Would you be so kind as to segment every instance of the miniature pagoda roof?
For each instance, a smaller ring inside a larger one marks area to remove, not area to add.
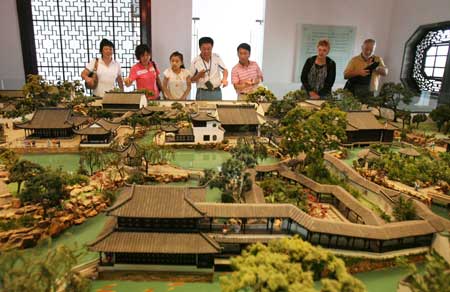
[[[163,124],[165,125],[161,125],[160,128],[162,131],[169,132],[176,132],[180,129],[179,128],[177,125],[173,124]]]
[[[170,133],[174,133],[180,135],[190,136],[193,135],[193,128],[191,127],[180,127],[174,124],[164,124],[166,125],[161,125],[160,128],[162,131]]]
[[[94,122],[90,124],[86,127],[82,129],[79,130],[75,130],[74,132],[81,135],[102,135],[110,133],[118,128],[120,125],[119,123],[115,123],[104,119],[99,119]]]
[[[198,195],[198,191],[196,188],[192,193],[189,187],[162,186],[140,185],[134,185],[123,191],[114,205],[107,210],[108,214],[113,216],[126,217],[151,218],[201,218],[205,215],[195,205],[190,195]]]
[[[222,125],[259,125],[260,123],[257,113],[255,109],[254,105],[223,105],[217,104],[218,118]]]
[[[71,128],[75,126],[78,126],[87,121],[90,118],[86,116],[78,116],[74,115],[70,109],[64,108],[40,108],[42,109],[37,109],[32,118],[28,121],[20,123],[16,123],[15,126],[22,129],[62,129]]]
[[[271,105],[271,103],[269,102],[263,102],[258,105],[262,108],[262,109],[264,113],[267,113]]]
[[[177,132],[178,135],[191,136],[193,135],[193,131],[192,127],[184,127],[180,128]]]
[[[416,149],[412,148],[403,148],[399,150],[399,153],[404,155],[413,157],[417,157],[421,155]]]
[[[395,130],[395,127],[388,123],[383,124],[379,122],[371,111],[351,111],[346,113],[347,115],[347,131],[371,130]]]
[[[195,121],[218,121],[216,117],[215,117],[211,114],[207,112],[203,112],[202,111],[192,114],[191,115],[191,119]]]
[[[134,139],[131,139],[130,143],[123,148],[118,150],[118,152],[120,152],[123,157],[128,157],[133,158],[138,156],[140,148],[139,146]]]
[[[104,98],[103,96],[102,103],[103,105],[108,104],[121,104],[125,105],[134,104],[140,105],[140,102],[143,97],[145,98],[145,95],[142,93],[136,93],[130,92],[132,93],[116,92],[106,92]]]

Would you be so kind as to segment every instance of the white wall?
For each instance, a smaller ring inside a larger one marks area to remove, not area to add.
[[[212,143],[221,143],[223,140],[224,136],[224,132],[225,131],[220,128],[220,122],[214,121],[208,121],[206,127],[193,127],[193,133],[195,137],[195,143],[205,144]],[[209,135],[210,137],[210,141],[204,141],[203,139],[204,135]],[[217,137],[216,140],[212,140],[214,135],[218,136]],[[217,125],[214,128],[213,124]]]
[[[297,44],[296,35],[296,27],[298,23],[307,24],[338,25],[355,26],[357,30],[354,52],[356,55],[360,50],[360,45],[363,40],[370,37],[378,41],[377,54],[385,56],[387,51],[393,4],[393,0],[380,0],[376,1],[366,0],[323,0],[319,1],[301,0],[267,0],[266,9],[264,44],[263,70],[266,83],[278,83],[285,84],[293,82],[295,73]],[[344,72],[337,72],[338,75]]]
[[[388,80],[398,82],[400,77],[403,53],[405,43],[420,25],[440,22],[445,21],[450,21],[450,0],[430,0],[426,1],[422,0],[396,0],[394,3],[389,40],[389,48],[387,52],[387,57],[389,61],[390,72]]]
[[[5,89],[16,89],[21,87],[24,82],[24,74],[22,52],[21,48],[19,28],[16,5],[16,0],[0,0],[0,38],[1,42],[0,47],[0,90],[2,87],[2,80]]]
[[[159,65],[161,72],[168,68],[170,64],[169,59],[170,54],[175,51],[180,51],[183,55],[186,68],[189,68],[191,58],[192,14],[192,1],[186,0],[152,0],[152,44],[153,60]]]

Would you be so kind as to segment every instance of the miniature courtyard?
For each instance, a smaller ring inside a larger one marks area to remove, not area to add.
[[[309,101],[301,90],[289,92],[282,99],[274,100],[269,89],[261,88],[256,95],[243,102],[147,102],[140,93],[110,92],[103,102],[97,100],[67,101],[58,107],[37,108],[29,113],[20,112],[20,101],[14,114],[3,114],[2,176],[0,249],[23,253],[25,257],[44,257],[47,253],[58,252],[60,246],[70,246],[78,255],[72,269],[90,281],[91,291],[123,291],[133,289],[148,291],[217,291],[230,275],[232,262],[258,243],[267,246],[279,240],[298,240],[344,261],[351,279],[369,291],[396,289],[409,273],[395,263],[400,256],[423,269],[430,248],[445,256],[449,245],[445,235],[450,230],[448,162],[446,136],[438,132],[428,132],[425,136],[413,128],[405,135],[401,124],[392,122],[386,117],[377,117],[374,112],[341,91],[335,93],[336,101]],[[326,276],[317,274],[314,278],[316,288]],[[400,176],[396,167],[405,169],[409,169]],[[356,108],[346,108],[350,102]],[[316,131],[323,134],[310,137]]]

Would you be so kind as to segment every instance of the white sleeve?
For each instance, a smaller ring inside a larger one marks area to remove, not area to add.
[[[187,77],[191,77],[192,75],[190,71],[191,70],[188,70],[184,69],[186,79]]]
[[[94,59],[91,59],[89,63],[86,65],[86,69],[90,70],[88,71],[92,71],[94,70],[96,58],[92,58]]]
[[[117,77],[121,76],[122,72],[121,71],[121,67],[120,63],[116,61],[117,63],[118,70],[117,68],[118,71],[117,74]]]
[[[227,68],[222,60],[219,55],[216,55],[216,61],[219,66],[221,70],[227,70]]]
[[[165,78],[169,78],[169,69],[166,69],[163,73],[163,75]]]

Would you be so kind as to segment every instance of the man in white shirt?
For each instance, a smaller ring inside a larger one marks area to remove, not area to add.
[[[190,69],[192,78],[191,81],[197,84],[196,100],[221,100],[222,98],[221,86],[226,87],[228,84],[227,77],[228,79],[228,71],[219,55],[211,53],[214,43],[213,39],[209,37],[202,37],[199,41],[200,55],[192,60]]]
[[[93,81],[93,77],[89,77],[89,73],[93,71],[97,74],[98,80],[97,87],[93,91],[93,95],[99,97],[103,97],[106,92],[114,89],[115,84],[116,80],[119,87],[123,92],[123,81],[121,75],[121,67],[119,63],[113,59],[114,45],[112,42],[106,39],[103,39],[100,44],[100,52],[102,56],[101,58],[95,58],[90,61],[86,66],[81,75],[82,79],[87,83],[92,86]],[[96,67],[96,62],[98,62]]]

